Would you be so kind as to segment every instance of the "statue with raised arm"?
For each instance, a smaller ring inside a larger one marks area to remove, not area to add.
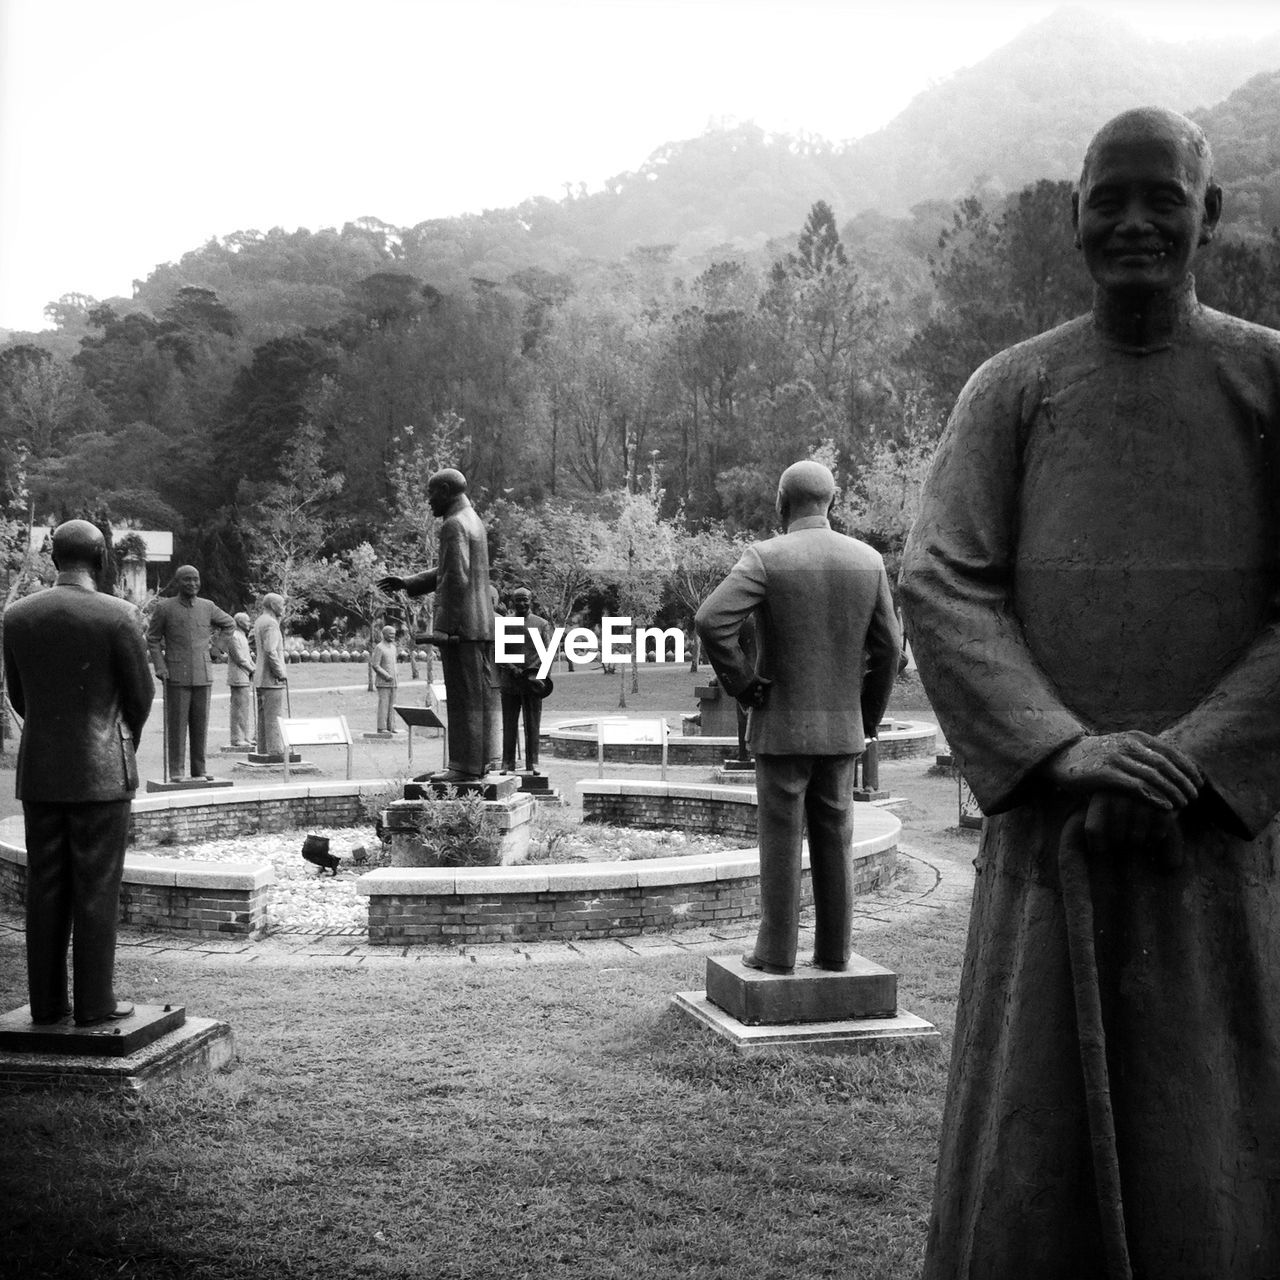
[[[436,472],[428,480],[428,500],[434,515],[441,519],[438,565],[408,578],[390,574],[379,581],[379,589],[387,593],[402,591],[412,596],[435,592],[435,633],[431,639],[440,649],[448,712],[448,769],[433,775],[431,781],[453,783],[478,781],[496,761],[500,713],[493,657],[494,623],[494,594],[490,588],[488,545],[485,529],[467,496],[467,481],[460,471],[450,468]]]
[[[813,964],[822,970],[846,970],[852,948],[854,881],[852,855],[855,762],[884,715],[897,670],[900,634],[882,558],[871,546],[831,530],[827,517],[836,489],[831,471],[815,461],[802,461],[787,468],[780,479],[776,504],[784,533],[750,547],[697,611],[694,624],[709,660],[724,688],[750,710],[748,740],[756,758],[757,817],[760,858],[761,919],[754,950],[742,958],[746,966],[774,974],[794,970],[798,944],[803,838],[807,826],[816,924]],[[749,663],[740,640],[742,627],[755,617],[756,659]]]
[[[925,1267],[927,1280],[1020,1276],[1243,1280],[1280,1275],[1280,532],[1280,334],[1199,305],[1190,266],[1217,227],[1222,200],[1202,130],[1175,113],[1143,108],[1110,120],[1088,146],[1072,211],[1077,243],[1095,283],[1093,312],[994,356],[969,379],[945,432],[904,557],[902,584],[909,633],[925,688],[985,816]]]

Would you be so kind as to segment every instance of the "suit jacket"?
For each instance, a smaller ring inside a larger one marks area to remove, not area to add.
[[[210,601],[196,596],[188,604],[183,596],[163,598],[158,602],[147,631],[147,640],[157,674],[167,673],[169,683],[181,686],[211,685],[213,681],[210,645],[213,628],[229,633],[235,630],[234,619]]]
[[[756,673],[773,681],[763,707],[751,710],[748,739],[755,754],[858,754],[882,719],[896,675],[901,639],[882,557],[869,545],[832,531],[825,517],[809,517],[793,521],[786,533],[750,547],[699,609],[694,622],[709,659],[724,687],[737,698]],[[749,615],[755,616],[758,648],[754,670],[738,643],[739,630]]]
[[[278,618],[265,609],[254,622],[253,630],[256,652],[256,660],[252,683],[257,688],[282,688],[287,682],[283,638]]]
[[[380,641],[373,649],[370,661],[376,688],[398,687],[398,671],[397,667],[398,651],[394,641]]]
[[[462,495],[441,525],[439,559],[437,567],[405,580],[405,591],[412,596],[435,592],[434,621],[436,631],[470,640],[492,640],[494,636],[494,593],[490,590],[488,545],[484,527],[468,500]]]
[[[54,588],[15,602],[4,613],[4,655],[10,702],[24,721],[16,774],[16,795],[20,800],[41,803],[105,802],[129,799],[138,785],[135,751],[152,704],[154,687],[136,608],[119,599],[95,591],[88,576],[61,573]]]

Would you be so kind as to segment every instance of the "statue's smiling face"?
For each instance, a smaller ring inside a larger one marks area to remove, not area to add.
[[[1217,219],[1217,189],[1210,187],[1203,161],[1184,140],[1171,132],[1151,129],[1130,131],[1101,142],[1093,152],[1082,179],[1075,209],[1076,232],[1091,276],[1105,290],[1149,293],[1173,289],[1186,277],[1198,245],[1208,243]]]

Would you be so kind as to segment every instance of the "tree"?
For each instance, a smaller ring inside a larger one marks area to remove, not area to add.
[[[951,226],[939,236],[939,255],[933,262],[933,278],[939,302],[933,315],[912,343],[907,358],[925,375],[933,392],[944,402],[951,403],[970,374],[991,355],[1089,310],[1093,286],[1074,246],[1070,224],[1071,182],[1040,180],[1010,198],[996,217],[976,195],[957,204]]]
[[[599,577],[614,588],[621,613],[631,618],[633,627],[652,622],[662,599],[667,579],[675,563],[676,533],[674,526],[661,517],[662,491],[656,486],[656,477],[651,477],[650,485],[644,492],[619,494],[617,518],[605,525]],[[638,655],[632,650],[632,692],[639,692]],[[620,687],[619,708],[626,708],[624,683]]]
[[[374,622],[386,609],[386,597],[377,587],[377,581],[390,572],[385,562],[368,542],[361,542],[354,548],[342,552],[332,560],[320,562],[328,573],[328,599],[347,615],[355,617],[368,633],[370,648],[380,639],[374,632]],[[367,674],[369,690],[374,687],[371,667]]]
[[[237,499],[255,592],[278,592],[297,610],[314,613],[316,605],[332,598],[332,569],[322,550],[337,532],[326,512],[327,503],[342,490],[343,475],[326,473],[322,464],[322,443],[318,429],[308,423],[286,451],[278,483],[260,484],[242,480]]]
[[[687,633],[693,637],[690,659],[690,670],[695,673],[699,670],[700,644],[693,626],[694,615],[708,595],[728,574],[748,543],[744,537],[729,535],[721,525],[712,525],[704,529],[690,532],[677,528],[672,567],[668,581],[670,594],[681,610]]]

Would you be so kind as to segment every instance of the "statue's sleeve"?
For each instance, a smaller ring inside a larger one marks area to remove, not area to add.
[[[146,641],[156,673],[163,676],[167,670],[165,657],[166,641],[166,611],[163,606],[163,602],[158,602],[149,620],[147,631]]]
[[[766,578],[764,566],[755,548],[748,548],[726,578],[716,587],[699,608],[695,617],[695,629],[702,642],[707,657],[724,688],[736,699],[749,684],[756,674],[738,642],[738,635],[744,623],[764,599]]]
[[[1273,599],[1269,619],[1247,652],[1195,709],[1159,735],[1187,752],[1204,770],[1210,791],[1220,803],[1212,806],[1216,820],[1234,834],[1253,839],[1280,811],[1280,591]]]
[[[865,647],[867,663],[862,686],[861,700],[864,734],[867,738],[875,737],[888,706],[898,667],[901,650],[901,636],[887,575],[882,567],[879,574],[876,603],[868,630]]]
[[[25,698],[22,687],[18,667],[6,636],[3,648],[5,679],[7,689],[8,699],[16,714],[21,718],[25,719]]]
[[[1034,393],[1035,378],[1022,362],[1007,351],[979,369],[962,392],[942,439],[922,495],[922,509],[905,546],[900,585],[910,642],[933,708],[983,812],[996,813],[1020,803],[1023,784],[1048,757],[1085,734],[1086,728],[1066,707],[1029,652],[1011,591],[1016,553],[1018,496],[1021,482],[1020,437],[1026,398]]]
[[[405,594],[414,597],[435,592],[439,570],[436,568],[431,569],[404,579],[405,587]]]
[[[122,716],[136,747],[151,710],[154,693],[154,682],[148,664],[147,651],[136,623],[132,618],[126,618],[116,624],[114,640],[116,676],[120,687]]]

